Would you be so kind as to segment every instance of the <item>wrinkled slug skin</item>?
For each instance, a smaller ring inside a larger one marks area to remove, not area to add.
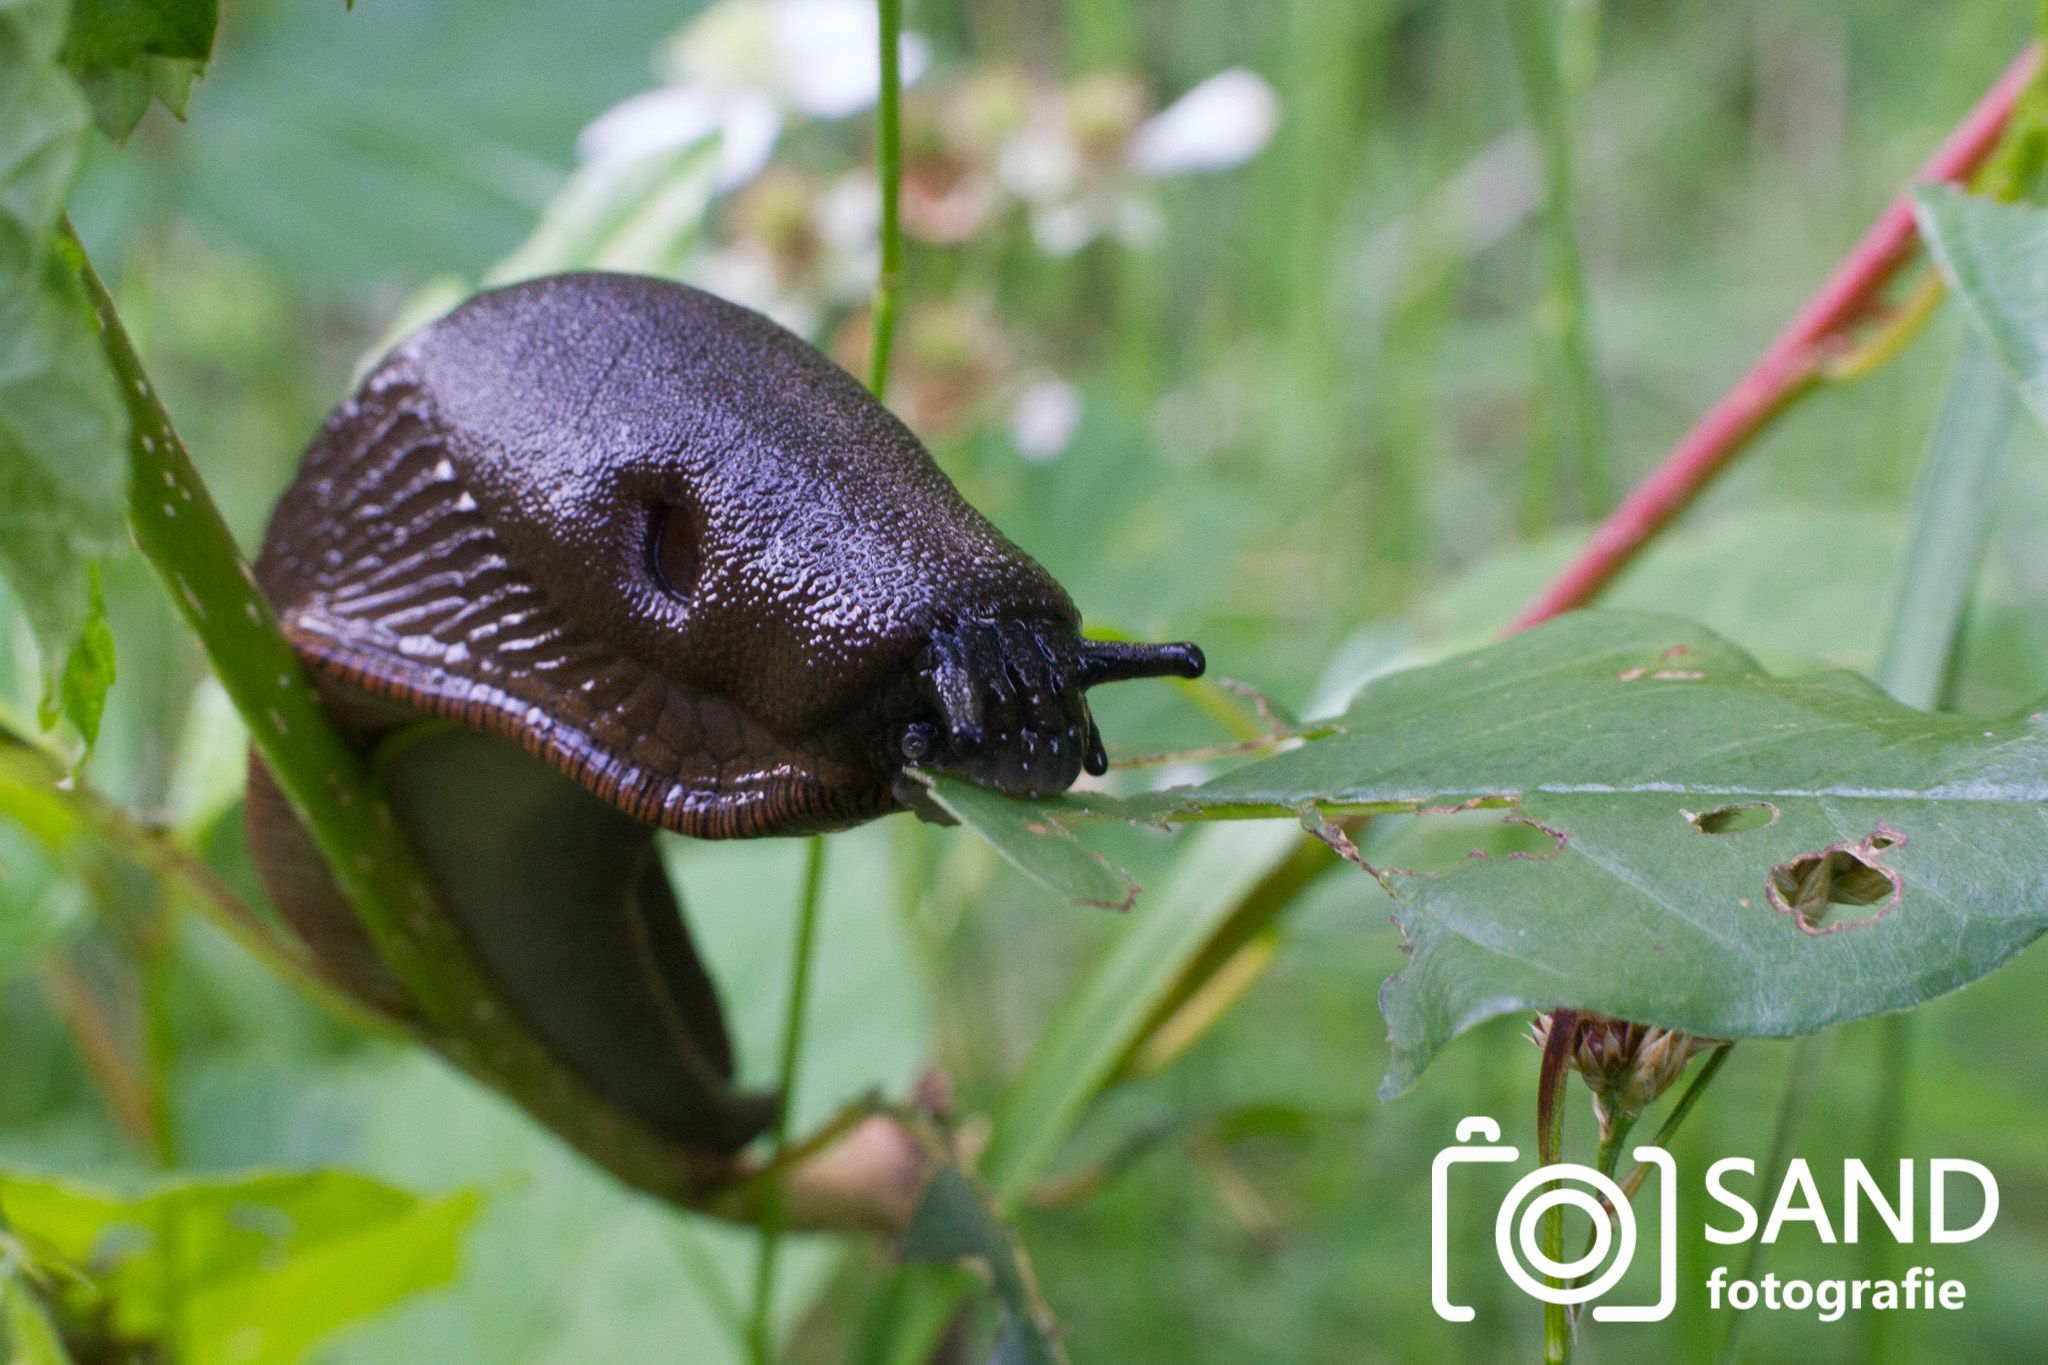
[[[807,833],[847,827],[896,809],[906,765],[950,772],[1022,795],[1057,791],[1105,762],[1084,689],[1117,678],[1201,671],[1194,647],[1111,645],[1081,640],[1076,607],[1053,579],[966,504],[914,437],[855,381],[804,342],[750,311],[670,282],[595,272],[542,279],[482,294],[400,344],[326,421],[276,510],[257,566],[258,580],[333,716],[370,751],[387,744],[386,790],[452,916],[525,1024],[590,1084],[694,1147],[735,1151],[767,1121],[768,1106],[731,1093],[732,1057],[717,1001],[649,847],[656,827],[707,839]],[[252,763],[250,842],[272,894],[337,983],[388,1012],[409,1009],[266,773]]]

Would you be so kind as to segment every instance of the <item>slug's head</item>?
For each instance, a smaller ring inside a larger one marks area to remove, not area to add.
[[[968,505],[914,437],[844,371],[761,316],[682,286],[636,277],[587,273],[535,281],[482,295],[405,342],[330,420],[273,522],[258,574],[304,656],[327,681],[513,737],[636,817],[698,835],[786,833],[856,822],[895,807],[894,783],[906,766],[932,768],[1016,793],[1054,793],[1105,761],[1084,691],[1117,678],[1200,672],[1195,648],[1085,642],[1077,610],[1059,584]]]
[[[971,622],[935,633],[919,661],[916,677],[923,715],[903,725],[897,747],[906,766],[949,772],[1015,795],[1049,795],[1065,790],[1083,772],[1098,776],[1107,771],[1107,754],[1084,693],[1096,683],[1157,676],[1199,677],[1205,665],[1200,649],[1188,643],[1149,645],[1085,640],[1055,623],[1005,620]]]

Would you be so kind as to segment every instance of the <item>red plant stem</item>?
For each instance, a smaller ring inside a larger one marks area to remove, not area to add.
[[[1890,204],[1824,284],[1745,375],[1680,440],[1661,463],[1599,526],[1583,551],[1511,624],[1512,633],[1589,602],[1793,399],[1817,378],[1821,364],[1844,332],[1870,313],[1879,294],[1919,249],[1911,198],[1902,196]],[[2042,56],[2039,45],[2027,46],[1915,176],[1919,182],[1957,182],[1969,177],[1993,151]]]

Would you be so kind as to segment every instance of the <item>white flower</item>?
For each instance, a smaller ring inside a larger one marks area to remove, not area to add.
[[[716,134],[719,139],[718,189],[727,191],[750,179],[765,166],[782,127],[782,113],[772,98],[758,91],[718,91],[704,86],[673,86],[646,92],[616,105],[585,128],[578,141],[578,154],[586,164],[621,164],[657,155]]]
[[[1245,68],[1231,68],[1205,80],[1139,128],[1132,138],[1128,155],[1131,168],[1142,175],[1157,178],[1227,169],[1248,161],[1265,147],[1276,129],[1280,113],[1277,96],[1265,81]]]
[[[1024,129],[1004,143],[997,157],[997,176],[1008,190],[1031,207],[1033,241],[1048,254],[1064,258],[1100,237],[1143,248],[1157,239],[1162,225],[1153,183],[1171,177],[1227,169],[1244,163],[1268,145],[1280,115],[1278,98],[1267,83],[1247,69],[1232,68],[1203,81],[1162,112],[1141,121],[1142,97],[1128,80],[1112,77],[1091,78],[1054,97],[1040,99]]]
[[[1010,426],[1013,441],[1022,457],[1034,463],[1048,462],[1058,457],[1070,444],[1082,412],[1082,397],[1074,386],[1062,380],[1047,376],[1031,381],[1018,394],[1012,405]]]
[[[751,179],[767,162],[788,114],[836,120],[874,104],[880,89],[877,19],[870,0],[721,0],[688,24],[670,43],[658,63],[665,87],[625,100],[591,123],[578,140],[579,155],[587,162],[633,159],[716,135],[720,138],[719,188],[728,190]],[[905,85],[917,80],[929,62],[929,46],[919,34],[903,34],[898,58]]]

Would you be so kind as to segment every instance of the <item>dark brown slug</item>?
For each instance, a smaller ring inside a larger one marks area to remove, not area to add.
[[[909,431],[828,358],[759,315],[692,289],[645,277],[575,273],[483,294],[402,343],[327,420],[274,514],[256,573],[331,713],[374,753],[394,807],[467,940],[528,1026],[583,1078],[690,1145],[731,1152],[758,1132],[773,1107],[732,1093],[733,1057],[716,998],[650,844],[654,827],[711,839],[842,829],[917,801],[906,767],[946,772],[1018,795],[1053,794],[1107,763],[1085,689],[1115,679],[1201,673],[1196,647],[1086,641],[1068,594],[967,504]],[[400,1014],[408,1008],[262,767],[253,764],[249,816],[253,853],[277,901],[338,982]]]

